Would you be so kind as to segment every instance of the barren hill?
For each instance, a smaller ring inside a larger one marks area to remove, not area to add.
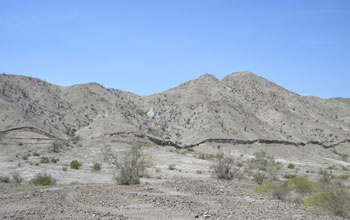
[[[263,138],[304,142],[313,140],[328,143],[334,143],[350,138],[350,107],[347,103],[348,99],[331,99],[327,100],[315,97],[304,97],[289,91],[265,79],[248,72],[240,72],[231,74],[220,80],[209,74],[205,74],[198,78],[182,84],[176,87],[157,94],[146,96],[141,96],[131,93],[113,89],[107,89],[98,84],[94,83],[64,87],[53,85],[35,78],[13,75],[0,75],[0,98],[1,118],[0,131],[16,127],[31,126],[38,128],[66,139],[70,129],[75,129],[82,139],[87,139],[110,133],[121,132],[137,132],[184,144],[192,144],[208,138],[233,138],[247,140]]]
[[[348,186],[350,179],[350,106],[346,98],[325,99],[300,96],[250,72],[240,72],[231,74],[220,80],[209,74],[205,74],[200,77],[163,92],[147,96],[141,96],[128,92],[107,88],[95,83],[76,85],[65,87],[53,85],[41,80],[30,77],[0,74],[0,192],[0,219],[64,219],[68,218],[87,219],[255,219],[263,217],[269,219],[344,219],[335,217],[315,215],[301,206],[275,200],[253,193],[256,183],[252,182],[254,173],[261,173],[250,166],[259,152],[271,155],[280,168],[272,169],[274,180],[285,181],[294,176],[307,176],[315,180],[321,168],[330,170]],[[115,185],[116,166],[107,159],[112,155],[117,155],[119,160],[123,153],[135,145],[140,146],[147,163],[147,175],[142,177],[141,186],[133,187],[119,187]],[[218,159],[218,152],[235,161],[236,180],[229,182],[219,182],[212,177],[212,168]],[[43,189],[33,186],[31,180],[38,174],[48,174],[58,182],[56,187]],[[13,186],[7,182],[15,182],[15,176],[23,178],[25,184]],[[82,166],[77,169],[70,167],[73,161],[79,161]],[[96,163],[100,165],[100,171],[93,170]]]

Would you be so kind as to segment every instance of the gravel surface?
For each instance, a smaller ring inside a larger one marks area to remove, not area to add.
[[[0,219],[99,219],[103,220],[116,219],[120,220],[129,219],[236,219],[279,219],[303,220],[316,219],[324,220],[341,218],[326,216],[320,216],[312,212],[307,208],[291,203],[270,199],[261,195],[252,193],[254,186],[251,182],[242,181],[220,182],[212,180],[206,181],[176,180],[177,181],[131,186],[103,185],[71,185],[42,188],[29,186],[11,187],[1,184],[0,191]]]

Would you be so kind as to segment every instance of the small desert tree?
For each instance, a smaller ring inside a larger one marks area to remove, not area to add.
[[[140,182],[140,177],[144,176],[145,168],[145,158],[140,146],[132,146],[129,151],[128,151],[120,158],[117,159],[119,160],[114,160],[114,164],[116,165],[116,174],[115,179],[119,185],[130,185],[139,184]]]
[[[221,152],[216,155],[216,159],[215,164],[211,167],[212,169],[212,174],[214,178],[219,179],[228,180],[232,180],[238,174],[239,170],[237,167],[235,170],[234,166],[234,162],[232,158],[226,157],[225,156],[223,152]]]
[[[271,180],[277,180],[281,167],[280,163],[276,162],[273,156],[270,155],[265,152],[261,151],[262,152],[257,152],[253,155],[256,157],[250,160],[250,168],[258,171],[252,173],[254,177],[257,173],[259,176],[264,173],[266,174],[266,178],[268,178]],[[262,181],[259,181],[261,185]],[[262,178],[258,178],[259,180]]]

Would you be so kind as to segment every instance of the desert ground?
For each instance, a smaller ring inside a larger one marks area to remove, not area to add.
[[[64,87],[56,86],[35,78],[4,74],[0,76],[0,219],[6,219],[292,219],[349,219],[346,206],[350,201],[348,197],[350,182],[350,106],[347,98],[324,99],[300,96],[249,72],[233,73],[220,81],[209,74],[158,94],[142,96],[118,90],[108,89],[94,83]],[[123,161],[135,146],[140,153],[136,163],[142,162],[142,172],[136,172],[140,179],[138,184],[124,185],[117,181],[119,176],[134,173],[134,168],[121,175]],[[40,175],[48,175],[52,181],[48,184],[34,181]],[[322,191],[326,181],[331,191]],[[71,166],[75,160],[77,167]]]

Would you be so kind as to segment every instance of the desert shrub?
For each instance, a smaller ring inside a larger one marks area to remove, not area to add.
[[[24,181],[22,180],[24,180],[18,172],[14,172],[12,175],[13,182],[19,185]]]
[[[278,175],[281,168],[281,164],[275,161],[273,156],[270,155],[265,152],[261,151],[262,152],[256,152],[254,155],[255,158],[251,159],[250,162],[250,168],[252,169],[256,169],[256,170],[265,172],[268,179],[269,178],[271,180],[277,180]],[[256,172],[252,174],[255,179],[254,175],[258,172]]]
[[[350,179],[350,175],[341,175],[337,177],[338,179],[346,181],[346,180]]]
[[[329,172],[326,170],[320,169],[318,173],[318,177],[320,182],[325,183],[329,183],[333,180],[331,179],[334,179],[334,176],[330,170]]]
[[[29,96],[27,91],[23,89],[22,90],[22,95],[24,98],[28,98]]]
[[[195,151],[194,150],[193,148],[187,148],[187,152],[191,153]]]
[[[266,180],[267,178],[266,173],[261,171],[257,171],[253,173],[253,177],[254,179],[259,185],[263,183],[265,179]]]
[[[72,160],[74,161],[71,161],[70,166],[71,169],[79,169],[83,164],[76,160]]]
[[[325,210],[335,215],[343,217],[350,217],[350,194],[349,190],[339,183],[329,183],[322,186],[322,191],[314,194],[308,197],[304,198],[304,204],[320,209]]]
[[[293,190],[302,195],[309,194],[315,191],[316,187],[316,184],[307,178],[305,177],[297,177],[290,179],[287,183],[288,189]]]
[[[75,136],[76,129],[74,128],[70,125],[65,125],[65,130],[66,128],[65,132],[67,135],[72,137]]]
[[[0,176],[0,183],[10,183],[10,179],[11,178],[7,177]]]
[[[51,158],[51,162],[53,163],[57,163],[59,160],[59,158]]]
[[[43,186],[50,185],[54,185],[56,182],[56,180],[49,175],[44,173],[45,174],[38,174],[30,181],[35,185],[39,185]]]
[[[57,153],[59,153],[63,147],[63,146],[62,142],[60,142],[56,140],[52,145],[52,152]]]
[[[276,199],[283,200],[283,201],[287,200],[287,197],[290,192],[290,190],[287,186],[286,184],[275,184],[277,185],[273,188],[272,189],[272,197]]]
[[[28,160],[28,159],[30,155],[31,154],[26,154],[22,156],[23,161],[24,160]]]
[[[175,164],[172,164],[168,166],[168,169],[171,170],[175,170],[176,166]]]
[[[289,170],[290,169],[294,169],[295,167],[295,165],[291,163],[289,164],[288,165]]]
[[[212,168],[212,173],[213,177],[217,179],[230,180],[234,178],[236,173],[239,170],[234,170],[234,162],[232,158],[225,157],[223,153],[218,153],[216,156],[216,160],[214,165],[210,168]]]
[[[139,184],[140,182],[140,177],[142,177],[145,173],[145,158],[139,146],[132,146],[129,151],[124,154],[122,158],[118,159],[119,160],[114,159],[114,162],[116,166],[116,174],[115,179],[119,185],[130,185]]]
[[[262,184],[256,187],[254,191],[257,193],[259,193],[266,194],[271,192],[273,188],[274,188],[280,183],[271,182],[267,181]]]
[[[33,156],[40,156],[40,154],[36,152],[35,153],[34,151]]]
[[[349,155],[345,154],[341,154],[341,159],[344,161],[348,161],[349,157]]]
[[[40,159],[40,163],[50,163],[50,161],[48,157],[43,157]]]
[[[282,177],[286,179],[291,179],[297,177],[296,174],[287,174]]]
[[[94,163],[93,168],[92,166],[93,171],[100,171],[101,169],[101,164],[99,163]]]
[[[197,157],[198,159],[207,160],[214,160],[215,156],[214,154],[209,154],[201,152],[200,152]]]
[[[273,198],[281,200],[286,200],[286,198],[287,196],[290,191],[287,186],[286,184],[279,183],[275,182],[271,182],[267,181],[255,188],[255,191],[256,193],[267,194],[271,195]]]

